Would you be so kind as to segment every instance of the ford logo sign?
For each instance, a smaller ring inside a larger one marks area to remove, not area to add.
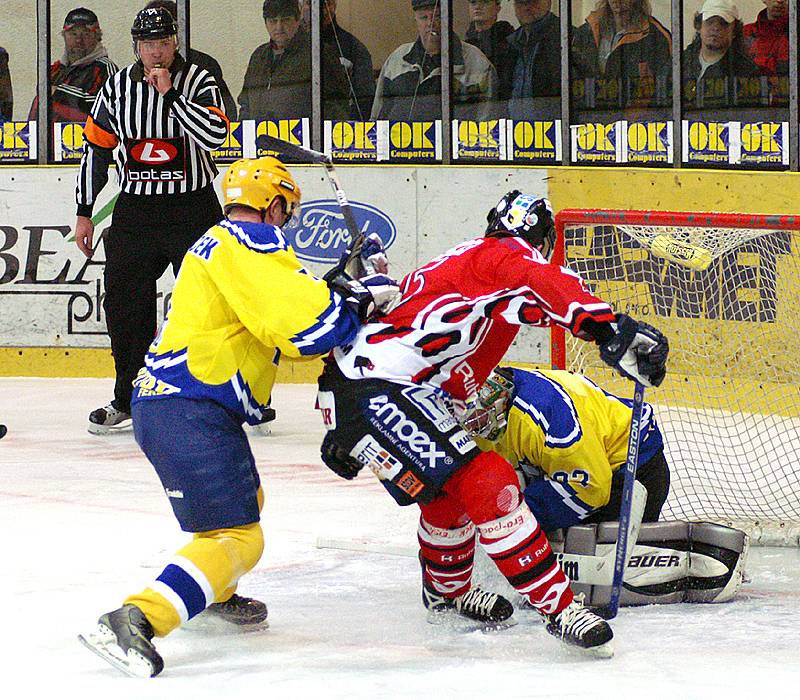
[[[295,218],[283,229],[288,241],[300,259],[312,262],[329,263],[337,261],[350,243],[351,238],[343,215],[336,200],[314,200],[302,203],[299,221]],[[377,233],[387,250],[396,239],[396,227],[388,216],[373,206],[357,202],[350,202],[350,206],[360,231],[366,235]]]

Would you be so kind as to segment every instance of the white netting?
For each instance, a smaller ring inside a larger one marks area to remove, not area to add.
[[[666,453],[672,469],[672,487],[663,517],[751,524],[748,529],[759,534],[768,531],[777,533],[777,538],[795,544],[800,536],[800,330],[796,321],[800,307],[800,232],[709,227],[588,224],[577,221],[564,226],[565,263],[584,277],[597,294],[611,303],[615,309],[660,328],[669,338],[671,349],[667,378],[661,388],[649,390],[645,399],[654,405],[667,442]],[[595,346],[567,338],[566,368],[583,372],[618,394],[631,396],[631,384],[616,377],[600,361]]]

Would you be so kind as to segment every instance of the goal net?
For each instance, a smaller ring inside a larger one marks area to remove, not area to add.
[[[662,515],[663,519],[708,520],[744,527],[756,541],[800,545],[800,326],[800,217],[667,212],[564,210],[557,215],[559,245],[555,260],[578,272],[597,295],[611,303],[615,310],[656,326],[668,337],[671,349],[667,377],[661,387],[647,390],[645,400],[653,405],[663,432],[672,476],[671,492]],[[596,347],[556,330],[552,336],[553,365],[582,372],[614,394],[630,397],[634,386],[602,364]]]

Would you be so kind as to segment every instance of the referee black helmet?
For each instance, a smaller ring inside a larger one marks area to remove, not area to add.
[[[178,27],[174,18],[170,12],[164,8],[151,8],[138,11],[131,28],[131,34],[134,41],[140,40],[159,39],[177,35],[178,31]]]

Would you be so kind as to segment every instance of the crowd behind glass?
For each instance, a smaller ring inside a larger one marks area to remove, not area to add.
[[[449,32],[450,119],[465,122],[554,123],[563,116],[562,66],[569,63],[569,125],[610,125],[620,121],[651,126],[672,121],[679,103],[679,119],[703,122],[782,125],[789,119],[789,0],[741,0],[752,14],[744,16],[734,0],[706,0],[691,12],[691,27],[676,58],[670,28],[671,4],[666,0],[654,0],[663,16],[655,17],[649,0],[599,0],[586,12],[586,3],[571,3],[568,62],[563,60],[558,0],[453,0],[446,13],[468,19],[465,30]],[[412,16],[416,34],[384,56],[376,54],[374,37],[353,35],[337,18],[337,0],[320,0],[319,62],[322,122],[435,122],[442,119],[442,10],[439,0],[397,0],[385,4],[354,0],[349,3],[375,15],[375,34],[395,15]],[[238,14],[251,2],[254,18],[260,6],[264,43],[253,48],[243,76],[226,71],[226,46],[192,46],[187,58],[210,70],[220,84],[227,114],[233,123],[307,119],[302,127],[315,134],[315,146],[322,143],[323,124],[313,124],[312,80],[314,73],[310,0],[241,0],[235,4]],[[53,60],[49,70],[50,118],[53,123],[83,123],[105,78],[133,59],[130,55],[109,55],[103,44],[103,31],[126,31],[138,7],[131,6],[131,17],[103,16],[103,2],[71,9],[51,37]],[[0,46],[0,118],[4,121],[35,121],[38,116],[38,98],[23,106],[14,100],[14,56]],[[679,102],[673,98],[673,58],[679,59],[681,81]],[[177,16],[184,3],[156,0],[146,5],[166,7]],[[203,0],[191,0],[190,10]],[[438,156],[449,161],[450,151]],[[0,28],[0,44],[7,44]]]

